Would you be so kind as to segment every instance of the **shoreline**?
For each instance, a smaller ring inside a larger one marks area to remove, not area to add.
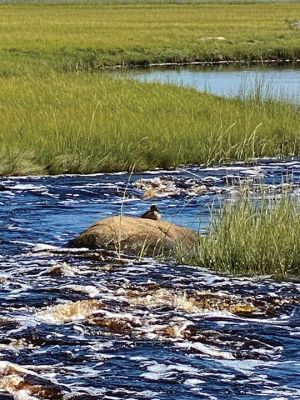
[[[109,171],[107,172],[87,173],[83,173],[39,174],[17,175],[0,175],[0,180],[10,179],[14,180],[31,178],[38,179],[47,178],[47,177],[55,179],[65,177],[82,177],[86,176],[91,177],[107,175],[117,176],[118,175],[123,175],[148,174],[152,175],[159,174],[171,174],[177,171],[193,168],[199,168],[204,170],[208,169],[211,170],[223,168],[242,167],[258,167],[262,165],[267,165],[271,163],[296,163],[300,161],[300,156],[292,156],[288,157],[266,157],[254,159],[246,161],[240,161],[238,160],[226,163],[210,165],[200,164],[186,164],[168,168],[163,168],[157,167],[152,169],[138,170],[134,171],[120,170],[113,172]],[[0,192],[1,190],[1,184],[0,186]]]
[[[270,59],[258,60],[260,59],[250,61],[245,59],[237,60],[231,60],[209,61],[202,61],[180,62],[169,62],[142,64],[120,64],[102,67],[99,64],[98,68],[102,70],[126,69],[145,69],[155,67],[175,67],[202,66],[235,65],[233,64],[242,65],[244,64],[249,66],[261,64],[262,65],[289,65],[300,64],[300,59]]]

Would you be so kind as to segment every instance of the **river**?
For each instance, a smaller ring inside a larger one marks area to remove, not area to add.
[[[147,259],[138,260],[112,253],[67,249],[66,242],[98,219],[121,213],[138,216],[154,203],[158,205],[165,219],[206,232],[210,219],[210,207],[232,199],[243,184],[247,184],[258,197],[262,186],[272,194],[288,190],[293,197],[300,194],[300,161],[259,160],[255,163],[247,165],[240,163],[213,168],[189,167],[165,171],[151,171],[129,175],[125,173],[42,177],[4,177],[0,179],[0,284],[1,307],[0,312],[0,399],[75,399],[79,400],[114,399],[192,400],[197,399],[291,400],[300,399],[300,327],[299,282],[276,282],[269,277],[231,277],[203,269]]]

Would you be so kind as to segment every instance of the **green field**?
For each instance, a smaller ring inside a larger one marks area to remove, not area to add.
[[[113,78],[103,71],[104,66],[147,64],[155,62],[175,62],[279,58],[300,59],[300,30],[293,27],[300,14],[300,4],[147,4],[100,4],[79,2],[75,4],[0,4],[0,100],[1,114],[0,139],[0,174],[27,174],[86,173],[131,169],[140,170],[157,167],[174,167],[181,164],[196,163],[214,164],[237,160],[246,160],[254,157],[300,155],[299,108],[286,102],[266,101],[261,99],[258,89],[248,101],[242,98],[232,100],[169,85],[147,84]]]
[[[106,5],[80,2],[76,4],[24,4],[0,4],[0,72],[8,74],[19,70],[26,64],[36,68],[55,68],[59,70],[95,70],[104,66],[121,65],[129,65],[170,62],[213,61],[229,60],[300,59],[300,30],[294,28],[294,22],[300,18],[300,3],[242,4],[128,4],[124,5],[112,4]]]

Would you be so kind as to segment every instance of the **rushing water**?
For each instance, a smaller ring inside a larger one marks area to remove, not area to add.
[[[293,66],[287,66],[276,67],[268,66],[229,66],[212,66],[205,67],[193,66],[178,68],[156,68],[132,70],[127,73],[128,76],[144,82],[154,82],[171,83],[195,88],[202,91],[207,91],[217,95],[228,96],[246,96],[259,91],[266,97],[281,97],[289,99],[296,103],[300,103],[300,63]]]
[[[0,399],[162,399],[225,399],[291,399],[300,399],[300,326],[299,283],[278,283],[268,278],[234,278],[200,269],[147,259],[138,261],[111,253],[67,249],[64,244],[95,220],[119,213],[122,206],[124,214],[138,216],[153,203],[157,204],[166,218],[180,224],[206,230],[210,216],[210,206],[233,197],[244,183],[259,195],[262,185],[272,193],[279,193],[283,188],[298,197],[300,191],[300,161],[278,162],[270,160],[253,167],[239,164],[217,168],[193,167],[171,171],[156,171],[134,175],[129,179],[128,174],[101,174],[85,176],[2,178],[0,182],[0,267],[1,300],[0,319]]]

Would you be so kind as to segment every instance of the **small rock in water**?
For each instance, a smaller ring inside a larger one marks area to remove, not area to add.
[[[78,320],[82,320],[93,314],[96,311],[102,308],[102,303],[98,300],[83,300],[75,302],[67,302],[69,303],[55,305],[42,310],[36,313],[35,317],[40,320],[50,323],[58,324],[65,323]]]
[[[59,400],[63,399],[63,392],[60,387],[49,380],[41,377],[35,373],[19,366],[5,361],[0,361],[0,389],[4,390],[13,395],[15,399],[28,398],[50,400]]]
[[[68,263],[63,262],[62,264],[56,264],[50,268],[49,269],[48,271],[49,275],[54,276],[72,276],[76,275],[80,273],[80,271],[77,267],[66,264]]]

